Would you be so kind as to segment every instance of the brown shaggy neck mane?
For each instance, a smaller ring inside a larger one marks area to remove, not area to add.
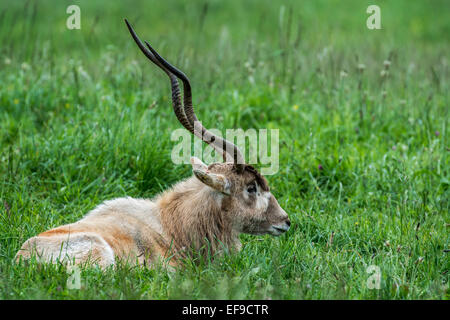
[[[194,177],[176,185],[175,187],[162,194],[157,200],[160,210],[161,222],[166,236],[171,243],[172,248],[184,256],[187,253],[194,251],[199,253],[204,257],[208,256],[208,251],[211,256],[223,247],[230,248],[238,239],[232,230],[232,225],[231,221],[223,211],[227,209],[225,196],[204,185]]]

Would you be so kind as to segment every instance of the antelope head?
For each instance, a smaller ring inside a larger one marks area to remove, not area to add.
[[[290,221],[285,211],[281,208],[276,199],[271,193],[266,179],[253,167],[245,163],[241,152],[236,145],[212,133],[201,124],[196,115],[193,108],[190,82],[186,75],[168,62],[157,53],[147,41],[143,44],[127,20],[125,19],[128,28],[137,45],[146,57],[165,72],[168,76],[171,84],[173,109],[178,120],[186,129],[206,143],[212,146],[223,158],[223,163],[204,164],[200,159],[193,157],[191,161],[193,173],[198,180],[202,182],[204,186],[217,195],[221,200],[221,211],[228,219],[232,221],[233,229],[239,232],[257,235],[268,234],[278,236],[290,229]],[[181,94],[178,79],[183,82],[183,104],[181,100]]]

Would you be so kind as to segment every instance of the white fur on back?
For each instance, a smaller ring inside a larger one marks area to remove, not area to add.
[[[155,203],[146,199],[139,199],[128,197],[124,198],[117,198],[112,200],[106,201],[88,213],[82,220],[86,220],[92,217],[104,215],[110,215],[115,213],[126,214],[140,220],[147,225],[160,234],[163,233],[159,212]]]

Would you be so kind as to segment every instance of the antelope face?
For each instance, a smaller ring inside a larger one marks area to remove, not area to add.
[[[241,228],[240,232],[257,235],[268,234],[278,236],[290,229],[290,221],[285,211],[281,208],[276,199],[267,188],[262,185],[253,177],[249,177],[238,189],[234,198],[235,205],[238,210],[238,224]]]
[[[240,173],[236,171],[232,163],[217,163],[206,166],[198,158],[191,159],[194,174],[200,181],[223,194],[222,201],[223,214],[227,214],[232,221],[236,231],[255,235],[272,234],[270,235],[278,236],[290,229],[290,221],[285,211],[281,208],[276,199],[271,193],[266,179],[257,172],[253,167],[246,165],[244,170]]]

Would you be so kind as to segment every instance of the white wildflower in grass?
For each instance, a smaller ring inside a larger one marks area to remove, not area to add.
[[[322,51],[317,54],[317,57],[320,62],[322,62],[327,55],[328,55],[329,51],[328,47],[324,47]]]
[[[340,72],[340,78],[342,79],[348,76],[347,72],[343,70]]]
[[[4,64],[7,65],[11,64],[11,59],[10,59],[7,57],[5,57],[4,60]]]
[[[22,70],[26,71],[31,69],[30,65],[28,63],[24,62],[21,64],[21,66]]]
[[[77,69],[78,73],[81,77],[86,79],[87,80],[91,80],[91,78],[85,69],[80,65]]]
[[[142,72],[142,70],[139,65],[139,64],[136,60],[132,60],[128,65],[127,63],[127,70],[138,75],[139,76],[141,76]],[[110,65],[106,65],[104,68],[105,72],[108,73],[112,70],[112,66]]]
[[[363,72],[366,67],[364,64],[360,63],[357,67],[360,72]]]
[[[248,70],[249,73],[253,73],[254,71],[254,69],[252,65],[253,65],[253,61],[251,60],[249,60],[244,63],[244,67]]]
[[[383,64],[385,68],[385,69],[389,69],[389,67],[391,63],[389,60],[385,60],[383,63]]]

